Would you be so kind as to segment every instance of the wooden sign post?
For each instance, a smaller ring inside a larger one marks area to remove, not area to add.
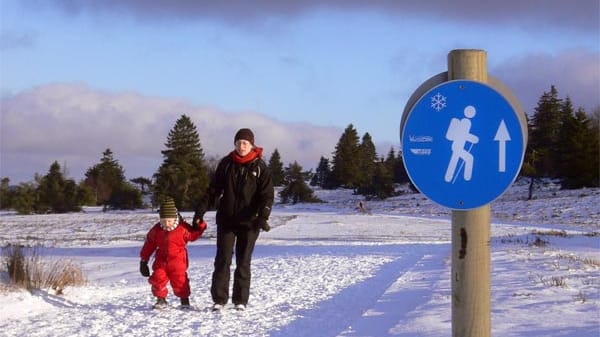
[[[418,87],[408,101],[401,122],[401,138],[403,162],[413,184],[431,200],[452,210],[452,263],[451,272],[452,294],[452,329],[454,337],[489,337],[491,333],[490,322],[491,264],[490,241],[491,213],[490,203],[502,194],[516,180],[522,164],[527,142],[527,123],[525,115],[513,94],[500,82],[487,74],[486,52],[482,50],[464,49],[451,51],[448,55],[448,71],[433,76]]]
[[[452,265],[451,269],[452,287],[452,337],[489,337],[491,333],[490,293],[491,295],[490,246],[491,209],[489,204],[467,211],[452,210]],[[486,83],[487,77],[486,52],[481,50],[453,50],[448,55],[448,80],[468,79]]]

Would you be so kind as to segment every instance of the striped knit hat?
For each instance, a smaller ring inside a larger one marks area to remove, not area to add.
[[[170,218],[177,218],[177,210],[175,206],[175,203],[172,197],[166,196],[168,197],[165,197],[160,205],[159,216],[161,219],[165,218],[169,219]]]

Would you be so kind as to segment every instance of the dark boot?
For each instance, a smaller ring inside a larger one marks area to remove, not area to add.
[[[189,298],[181,298],[180,301],[182,310],[183,309],[189,309],[190,307],[190,305]]]
[[[154,309],[162,309],[167,307],[168,306],[167,302],[165,298],[157,297],[157,301],[156,302],[153,306]]]

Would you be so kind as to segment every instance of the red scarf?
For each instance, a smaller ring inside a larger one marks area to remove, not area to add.
[[[230,153],[230,155],[234,161],[235,162],[239,164],[245,164],[250,162],[257,158],[261,158],[262,156],[263,148],[259,147],[254,147],[247,155],[243,157],[238,154],[235,150]]]

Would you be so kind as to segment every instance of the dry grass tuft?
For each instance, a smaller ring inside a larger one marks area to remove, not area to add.
[[[65,288],[69,286],[74,286],[83,285],[87,282],[82,269],[78,264],[70,260],[44,260],[40,254],[38,248],[26,248],[20,245],[9,245],[3,249],[4,265],[8,274],[9,281],[16,286],[22,288],[29,290],[42,289],[53,289],[57,295],[62,294]]]

